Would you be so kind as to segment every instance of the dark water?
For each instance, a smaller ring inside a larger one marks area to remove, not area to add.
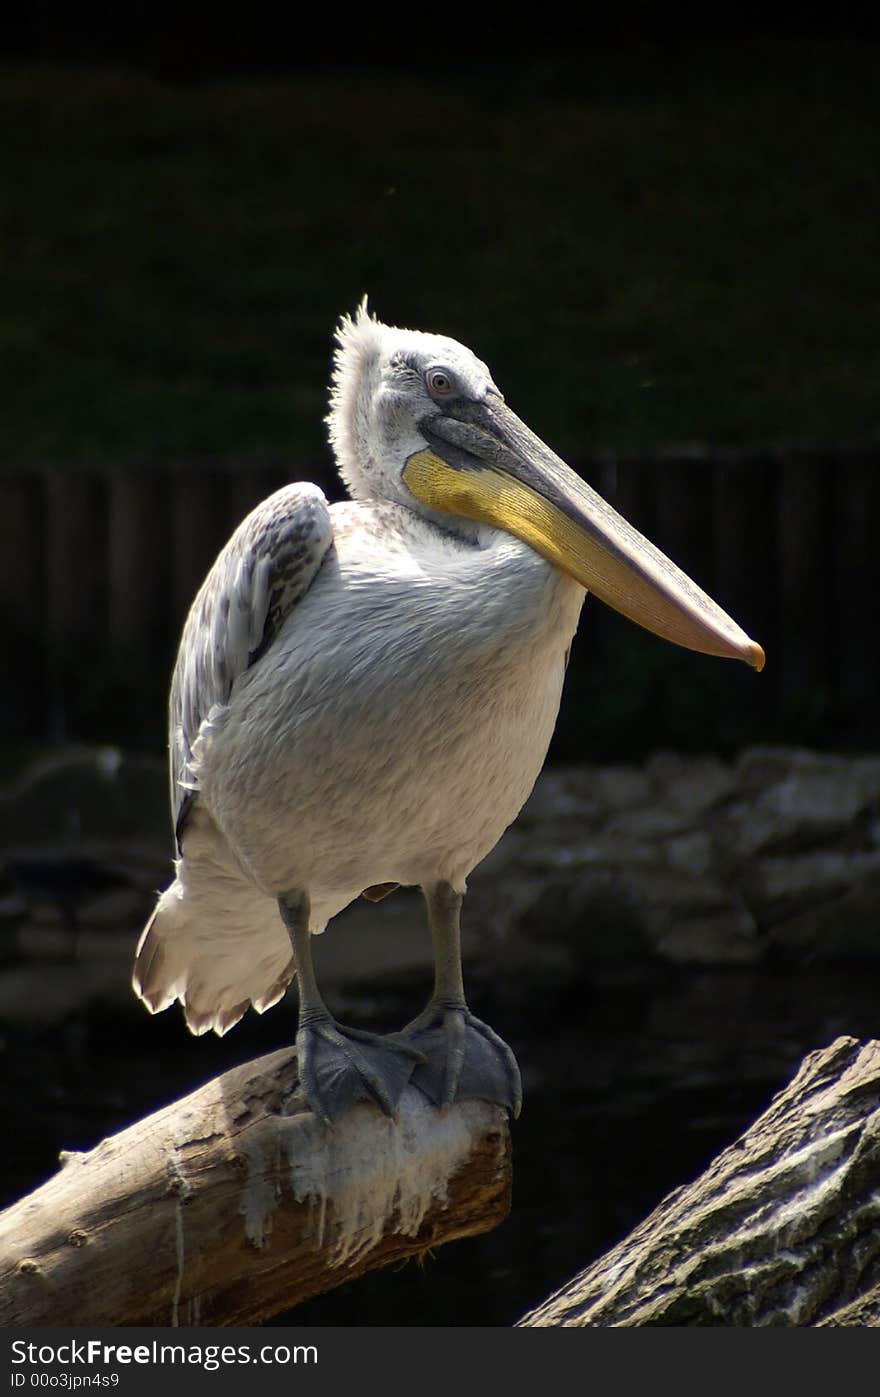
[[[427,1259],[377,1272],[305,1304],[276,1322],[358,1325],[508,1325],[630,1230],[672,1188],[689,1180],[748,1124],[792,1074],[804,1054],[840,1036],[875,1037],[879,1018],[876,965],[681,972],[643,966],[555,979],[545,971],[533,981],[472,970],[468,981],[472,1006],[511,1041],[523,1068],[526,1099],[522,1117],[514,1126],[514,1201],[510,1218],[492,1234],[443,1246]],[[50,1028],[5,1030],[2,1037],[3,1202],[11,1202],[52,1174],[59,1148],[82,1149],[238,1062],[282,1045],[294,1026],[287,1003],[261,1019],[252,1015],[225,1040],[192,1039],[172,1012],[151,1020],[135,1005],[116,1010],[95,1005]],[[344,1017],[381,1028],[407,1020],[420,1005],[425,985],[416,977],[377,989],[351,986]]]

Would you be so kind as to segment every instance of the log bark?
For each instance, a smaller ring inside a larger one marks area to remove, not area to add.
[[[880,1043],[843,1038],[806,1057],[792,1082],[774,1099],[766,1112],[693,1183],[676,1190],[627,1238],[518,1322],[522,1327],[743,1326],[877,1325],[880,1313]]]
[[[295,1054],[285,1049],[228,1072],[185,1098],[100,1143],[89,1153],[64,1156],[61,1172],[0,1216],[0,1324],[7,1326],[66,1325],[252,1325],[374,1268],[495,1226],[508,1214],[510,1196],[510,1143],[505,1111],[482,1102],[466,1101],[441,1114],[410,1086],[402,1097],[398,1121],[388,1120],[373,1106],[357,1103],[332,1129],[321,1125],[303,1103],[284,1116],[277,1111],[295,1083]]]

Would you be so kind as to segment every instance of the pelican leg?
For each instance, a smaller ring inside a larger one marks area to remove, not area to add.
[[[313,966],[309,920],[309,898],[295,891],[278,898],[279,911],[289,934],[296,965],[299,996],[299,1015],[296,1043],[300,1085],[313,1112],[330,1125],[357,1099],[373,1100],[386,1115],[393,1116],[402,1093],[418,1063],[425,1061],[421,1049],[397,1036],[375,1034],[339,1025],[330,1013],[319,990]]]
[[[460,915],[463,897],[447,883],[424,889],[434,952],[435,970],[434,991],[424,1011],[402,1030],[406,1038],[425,1053],[427,1061],[416,1068],[411,1080],[441,1109],[458,1099],[483,1099],[496,1102],[518,1116],[521,1108],[522,1096],[520,1072],[512,1050],[492,1028],[471,1014],[464,995],[460,945]]]

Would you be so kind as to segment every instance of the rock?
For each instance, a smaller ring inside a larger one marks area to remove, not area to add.
[[[852,757],[815,753],[798,749],[758,748],[743,753],[736,765],[739,796],[744,807],[751,810],[756,833],[742,847],[750,851],[757,847],[766,847],[767,835],[779,842],[803,839],[823,839],[840,831],[862,812],[880,803],[880,757]],[[778,827],[774,836],[771,826],[775,820]]]
[[[654,864],[662,857],[657,844],[649,839],[638,840],[630,838],[624,828],[610,826],[598,833],[577,839],[578,831],[568,831],[568,842],[562,842],[558,836],[546,837],[534,841],[521,855],[522,866],[540,872],[570,870],[593,864],[606,866]]]
[[[606,833],[612,837],[620,837],[629,842],[652,840],[687,832],[693,824],[685,811],[677,807],[655,802],[650,805],[629,809],[615,814],[606,827]]]
[[[829,897],[826,901],[809,903],[801,912],[772,926],[769,931],[769,941],[779,952],[796,958],[800,963],[839,961],[853,959],[878,959],[880,952],[880,872],[875,866],[865,875],[852,882],[837,896]]]
[[[880,800],[880,756],[848,756],[816,752],[804,749],[767,746],[746,749],[733,765],[739,794],[749,797],[756,797],[769,787],[790,778],[815,777],[833,782],[842,780],[856,795],[860,805],[872,800]]]
[[[815,909],[841,896],[850,888],[880,872],[880,851],[854,853],[826,850],[793,855],[789,857],[767,857],[756,860],[748,871],[747,882],[751,901],[762,921],[769,925],[780,922],[810,907]]]
[[[685,813],[691,821],[728,799],[736,788],[736,776],[731,766],[714,757],[685,757],[675,753],[660,752],[647,762],[646,773],[654,788],[655,799],[659,798],[667,808],[671,806]]]
[[[559,768],[542,775],[522,817],[471,880],[467,924],[486,929],[490,941],[509,945],[516,936],[549,938],[599,962],[652,955],[679,964],[748,964],[768,955],[880,955],[880,938],[868,930],[869,889],[880,864],[880,759],[819,754],[798,749],[760,748],[743,753],[735,764],[660,752],[642,770],[626,767]]]
[[[717,855],[713,840],[705,829],[687,831],[676,838],[668,839],[664,842],[665,858],[670,867],[695,875],[704,875],[710,868]]]
[[[599,769],[588,767],[552,769],[542,773],[517,820],[517,827],[526,830],[536,826],[544,826],[550,821],[564,826],[574,821],[581,823],[601,820],[607,814],[607,804],[601,789]]]
[[[745,910],[720,909],[694,918],[670,919],[669,924],[655,941],[657,954],[674,963],[698,965],[742,965],[759,961],[764,953],[751,918]]]
[[[650,781],[646,773],[635,767],[613,766],[595,769],[596,788],[603,802],[613,810],[624,810],[632,807],[649,803],[653,795]]]
[[[172,848],[166,762],[159,758],[123,754],[117,748],[65,748],[33,764],[15,784],[0,791],[0,843],[1,847],[49,845],[77,848],[84,843],[108,841],[116,847],[123,843],[152,846],[170,863]]]
[[[512,966],[550,968],[557,977],[614,962],[624,966],[646,958],[693,965],[743,965],[773,956],[800,961],[880,956],[880,760],[766,746],[745,751],[736,762],[659,752],[644,766],[560,766],[544,773],[517,821],[471,877],[464,917],[465,955],[495,974]],[[0,792],[0,830],[20,858],[90,862],[125,871],[130,885],[82,896],[81,920],[96,945],[115,927],[124,935],[127,958],[155,889],[168,881],[170,866],[165,763],[159,758],[130,757],[110,749],[72,749],[35,764],[15,786]],[[319,954],[330,983],[381,981],[394,974],[430,975],[430,949],[420,897],[403,890],[376,907],[360,901],[341,916]],[[8,930],[9,946],[28,947],[27,929],[45,931],[59,922],[58,910],[25,897],[27,923],[22,927],[21,890],[7,879],[0,894],[18,896]]]
[[[818,758],[808,764],[801,759],[787,774],[780,775],[756,795],[750,788],[748,799],[740,799],[725,809],[721,818],[726,841],[732,854],[742,859],[764,852],[797,851],[819,847],[844,835],[880,797],[880,763],[858,762],[848,762],[842,758]]]
[[[714,873],[685,876],[677,869],[667,867],[662,869],[629,871],[628,894],[638,906],[647,937],[656,955],[677,963],[712,964],[742,964],[760,959],[763,953],[754,919],[736,891]]]

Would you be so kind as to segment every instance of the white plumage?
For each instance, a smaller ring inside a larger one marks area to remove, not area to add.
[[[445,879],[464,892],[465,879],[516,816],[541,770],[558,711],[567,652],[585,592],[520,541],[498,531],[482,546],[460,542],[395,505],[352,503],[327,508],[334,544],[318,576],[282,625],[265,659],[239,676],[227,705],[213,704],[195,742],[188,777],[199,794],[187,818],[176,882],[163,896],[146,938],[164,949],[142,981],[142,993],[155,1010],[180,997],[192,1028],[226,1031],[252,1002],[260,1010],[275,1002],[293,974],[288,935],[277,913],[276,898],[292,886],[309,888],[314,932],[371,885],[391,882],[422,886]]]
[[[557,716],[568,650],[585,595],[583,582],[535,549],[532,522],[519,526],[521,498],[498,490],[485,509],[501,514],[502,528],[461,497],[461,482],[481,491],[511,440],[522,455],[521,426],[505,408],[485,365],[453,340],[379,325],[363,308],[340,327],[329,427],[340,470],[356,499],[331,507],[312,484],[289,485],[265,501],[244,521],[217,559],[187,618],[172,684],[170,734],[172,799],[180,849],[175,880],[162,895],[137,949],[134,986],[153,1012],[179,999],[192,1030],[226,1032],[251,1005],[261,1012],[279,999],[295,972],[289,904],[304,896],[309,931],[316,933],[364,890],[378,884],[419,885],[436,905],[465,891],[467,876],[515,818],[541,769]],[[455,995],[448,963],[430,1008],[434,1021],[453,1008],[482,1030]],[[417,482],[416,466],[448,470],[450,506]],[[333,1116],[353,1092],[337,1099],[307,1082],[307,1093],[322,1115]],[[438,943],[438,966],[453,959],[446,928]],[[307,1018],[329,1017],[315,994]],[[457,433],[455,448],[442,444],[450,420]],[[529,490],[542,461],[527,458]],[[547,496],[559,508],[559,481]],[[515,1107],[518,1087],[501,1093]],[[497,424],[515,424],[509,439]],[[389,1105],[367,1082],[366,1093]]]

